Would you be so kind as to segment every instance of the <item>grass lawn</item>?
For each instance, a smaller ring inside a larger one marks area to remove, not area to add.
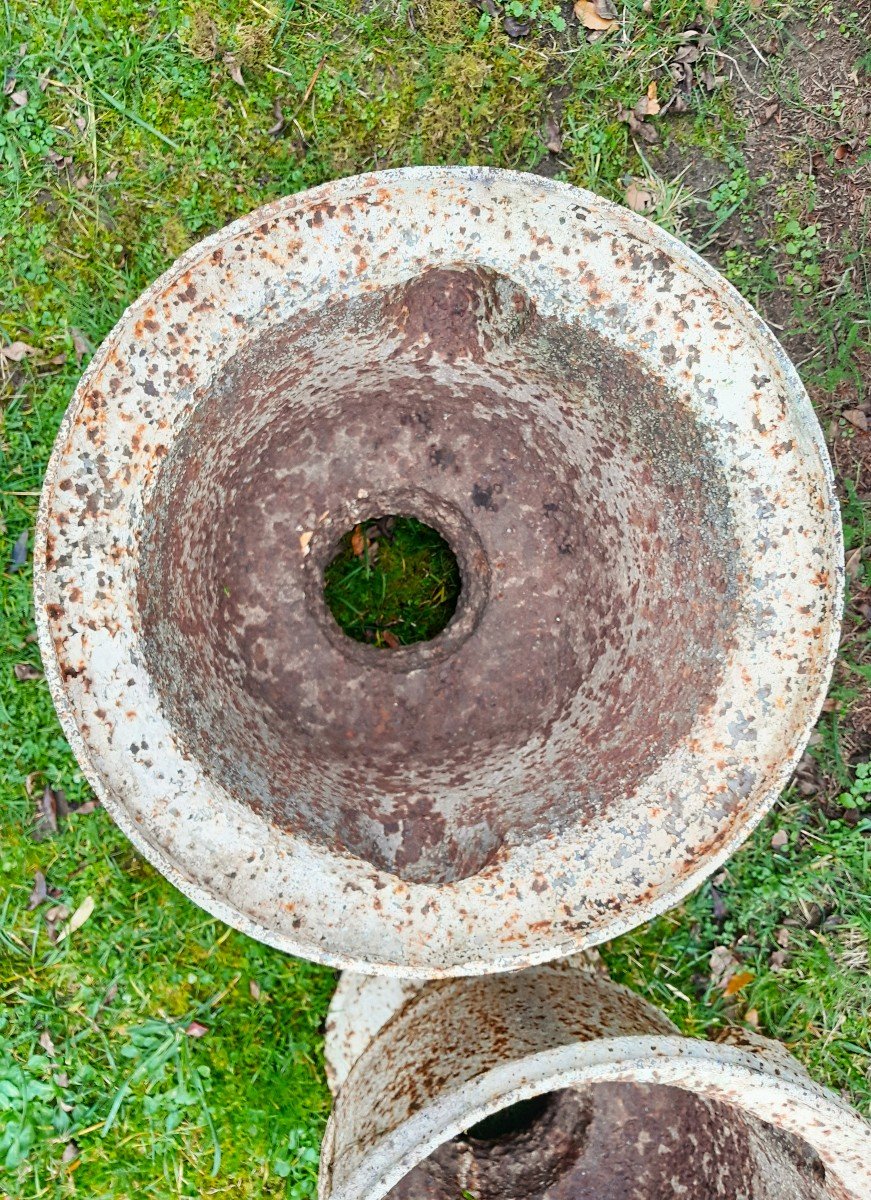
[[[707,1035],[726,1022],[744,1022],[784,1041],[818,1078],[871,1111],[869,836],[871,827],[871,489],[871,271],[869,249],[871,41],[867,3],[794,0],[624,0],[612,28],[587,31],[568,5],[541,0],[325,0],[40,0],[3,0],[0,10],[0,394],[3,416],[0,438],[0,800],[3,822],[0,904],[0,1197],[312,1197],[329,1099],[322,1070],[322,1024],[335,973],[263,948],[197,910],[138,857],[88,792],[55,719],[34,641],[30,553],[38,492],[54,434],[84,363],[130,302],[188,245],[258,204],[339,175],[414,163],[486,163],[555,175],[641,209],[712,258],[763,312],[798,362],[827,432],[844,507],[850,593],[841,655],[826,710],[793,785],[740,853],[681,907],[604,949],[612,973],[660,1004],[687,1033]]]

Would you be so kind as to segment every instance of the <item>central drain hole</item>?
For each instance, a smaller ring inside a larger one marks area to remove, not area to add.
[[[523,1100],[491,1114],[464,1132],[463,1138],[479,1141],[494,1141],[510,1137],[529,1129],[540,1119],[550,1106],[551,1096],[546,1093]]]
[[[455,611],[462,585],[458,562],[448,543],[436,530],[413,517],[392,514],[368,520],[346,531],[324,575],[324,600],[340,628],[351,638],[386,650],[434,639],[448,625]]]

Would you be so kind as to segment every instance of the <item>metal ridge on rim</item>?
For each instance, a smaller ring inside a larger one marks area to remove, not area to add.
[[[40,504],[33,559],[37,625],[47,680],[65,733],[95,793],[145,857],[205,910],[273,946],[336,966],[416,977],[474,974],[541,963],[617,935],[675,904],[726,859],[764,816],[793,770],[821,707],[837,651],[844,558],[833,478],[821,432],[795,370],[759,317],[699,256],[639,216],[570,186],[517,173],[475,168],[409,168],[340,180],[265,206],[193,247],[127,310],[84,374],[58,433]],[[341,535],[331,512],[357,519],[397,498],[424,519],[435,504],[473,591],[477,561],[488,590],[455,618],[474,630],[404,674],[379,672],[379,687],[395,689],[394,715],[380,727],[372,714],[370,665],[351,656],[309,616],[317,556],[309,548]],[[389,448],[369,479],[351,482],[345,444],[376,433]],[[580,737],[597,724],[619,730],[597,771],[587,744],[583,779],[571,775]],[[493,669],[496,633],[517,647],[502,695]],[[266,571],[227,534],[254,522]],[[376,750],[343,760],[351,716]],[[420,721],[427,671],[442,690],[428,729]],[[340,714],[317,682],[334,678],[341,694],[363,699]],[[490,579],[507,552],[514,592]],[[311,677],[298,668],[300,646],[312,646]],[[274,501],[277,479],[291,480],[284,509]],[[267,626],[247,626],[279,596]],[[411,763],[403,783],[399,728]],[[522,595],[537,596],[534,628]],[[288,697],[318,697],[292,712]]]

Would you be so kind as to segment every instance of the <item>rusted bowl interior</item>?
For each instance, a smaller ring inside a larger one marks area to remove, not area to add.
[[[794,762],[823,697],[837,635],[841,551],[828,463],[808,401],[773,337],[709,268],[647,222],[576,190],[512,173],[423,169],[339,182],[271,206],[196,246],[126,314],[85,375],[61,432],[46,484],[36,585],[47,671],[67,734],[95,787],[143,851],[200,903],[265,940],[316,958],[421,975],[493,969],[566,953],[664,908],[719,862],[761,816]],[[453,621],[432,641],[388,651],[346,638],[323,603],[323,573],[342,535],[358,521],[385,514],[414,515],[441,532],[458,558],[463,586]]]
[[[670,753],[716,696],[738,614],[738,550],[723,476],[704,431],[667,387],[591,331],[536,314],[526,295],[493,271],[438,267],[398,287],[325,304],[315,315],[283,325],[225,365],[165,459],[147,510],[140,555],[139,596],[144,658],[174,727],[221,787],[276,824],[415,884],[443,885],[481,872],[512,844],[558,835],[579,822],[589,831]],[[339,535],[361,518],[391,513],[413,514],[441,531],[458,557],[463,583],[459,608],[446,633],[426,645],[392,651],[361,646],[342,634],[324,605],[322,577]],[[314,531],[303,557],[301,531]]]
[[[478,1200],[643,1200],[710,1200],[715,1196],[759,1200],[838,1200],[846,1195],[831,1178],[827,1180],[825,1166],[805,1140],[749,1117],[732,1105],[671,1086],[628,1083],[603,1083],[584,1088],[570,1088],[542,1094],[489,1116],[484,1122],[442,1144],[387,1193],[389,1200],[455,1200],[466,1191]]]

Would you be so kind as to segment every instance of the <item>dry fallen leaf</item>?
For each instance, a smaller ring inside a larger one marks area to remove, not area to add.
[[[14,76],[11,76],[4,85],[3,94],[7,96],[11,94],[15,90],[16,80]]]
[[[231,78],[242,88],[246,87],[241,71],[241,67],[235,57],[232,53],[227,52],[223,56],[223,61]]]
[[[852,579],[857,579],[861,573],[862,560],[864,547],[857,547],[847,556],[845,567],[847,575]]]
[[[842,416],[853,426],[861,431],[866,432],[869,430],[869,422],[867,414],[862,409],[850,409],[842,412]]]
[[[717,75],[709,69],[705,69],[702,74],[701,81],[706,91],[710,92],[720,89],[726,82],[726,75]]]
[[[72,1140],[66,1143],[62,1156],[62,1164],[69,1165],[78,1159],[79,1151],[78,1144]]]
[[[619,22],[616,11],[609,0],[576,0],[574,7],[574,12],[585,29],[593,31],[609,31],[619,27]]]
[[[709,961],[712,982],[718,987],[725,988],[730,980],[736,972],[740,964],[739,960],[729,948],[724,946],[716,946],[711,953]]]
[[[207,1026],[195,1020],[189,1024],[185,1031],[187,1036],[195,1038],[200,1038],[206,1035],[209,1031]]]
[[[65,815],[64,805],[58,802],[61,793],[46,785],[43,790],[39,803],[39,810],[31,834],[33,841],[43,841],[57,833],[60,819]]]
[[[85,899],[74,912],[68,923],[58,935],[58,942],[62,941],[67,937],[82,927],[93,913],[95,906],[95,902],[92,896],[85,897]]]
[[[95,798],[84,802],[76,806],[70,810],[73,815],[88,815],[101,807],[99,800]]]
[[[774,970],[778,970],[782,969],[786,962],[787,956],[786,950],[781,949],[774,952],[769,956],[769,965]]]
[[[303,556],[307,556],[309,552],[310,543],[314,535],[313,531],[306,531],[301,534],[299,539],[300,547]]]
[[[621,104],[618,108],[618,119],[627,123],[631,134],[636,135],[649,144],[653,144],[659,141],[659,134],[654,126],[645,122],[643,118],[639,118],[635,111],[625,109]]]
[[[26,356],[36,354],[37,352],[36,348],[20,340],[11,343],[10,345],[0,348],[0,358],[13,362],[21,362]]]
[[[19,682],[37,680],[43,679],[42,673],[36,668],[29,664],[23,663],[18,663],[13,665],[13,670],[15,677]]]
[[[657,95],[657,85],[656,81],[652,81],[648,86],[645,100],[646,108],[646,115],[651,116],[657,115],[660,111],[660,107]]]
[[[737,993],[753,980],[754,976],[751,972],[744,971],[733,975],[730,979],[723,990],[724,996],[728,997]]]
[[[91,347],[89,343],[82,333],[77,328],[72,328],[70,332],[72,336],[74,350],[77,364],[80,364],[84,355],[91,353]]]
[[[401,644],[398,638],[390,630],[382,632],[382,640],[387,647],[391,649],[398,649]]]
[[[758,1030],[760,1023],[758,1011],[752,1008],[746,1011],[743,1020],[753,1028]]]
[[[362,530],[362,528],[359,524],[354,527],[351,538],[351,548],[354,555],[358,557],[362,556],[366,548],[367,540]]]
[[[28,92],[22,89],[11,93],[10,99],[15,107],[24,107],[28,101]]]
[[[268,135],[274,137],[279,137],[282,133],[285,127],[285,121],[282,109],[280,98],[276,97],[273,103],[273,114],[275,118],[275,122],[267,131]]]
[[[29,531],[26,529],[21,531],[13,545],[9,567],[9,572],[14,573],[26,564],[29,538]]]
[[[252,979],[249,982],[249,991],[251,996],[255,1001],[260,999],[261,993],[261,989],[256,980]]]
[[[643,187],[643,181],[632,180],[625,191],[625,201],[627,206],[634,211],[640,213],[646,213],[652,210],[655,205],[653,193]]]
[[[784,830],[780,829],[773,834],[770,841],[771,849],[778,850],[782,849],[788,845],[789,839],[788,833]]]
[[[54,1058],[56,1054],[56,1050],[50,1034],[48,1030],[43,1030],[38,1040],[41,1047],[50,1058]]]
[[[557,120],[553,115],[549,115],[546,120],[545,125],[545,142],[547,150],[555,155],[561,152],[563,145],[561,133]]]
[[[34,885],[29,897],[27,907],[29,911],[35,909],[47,899],[47,886],[44,874],[40,871],[36,871],[34,877]]]

